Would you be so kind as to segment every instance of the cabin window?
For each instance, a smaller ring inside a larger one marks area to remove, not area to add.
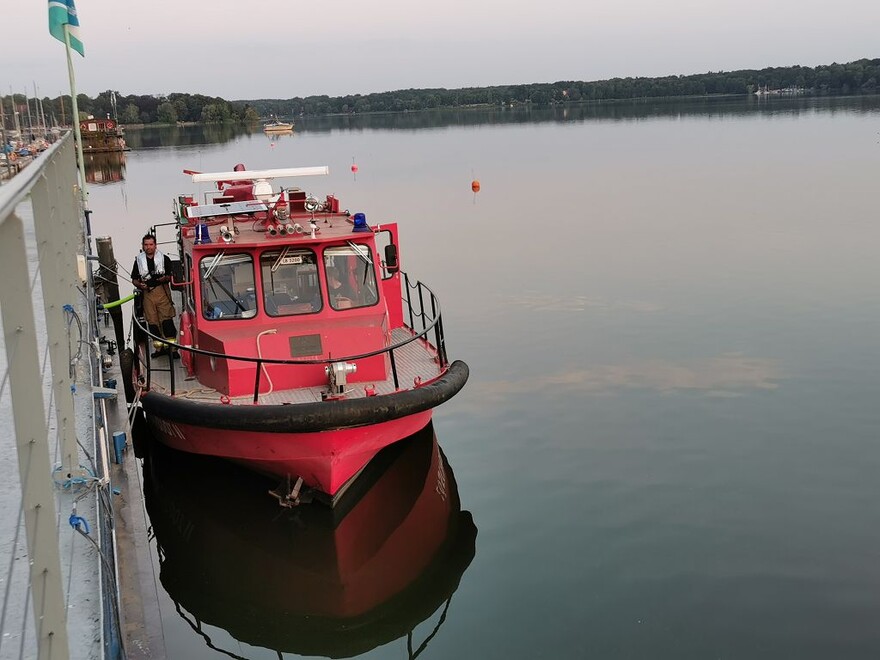
[[[263,292],[263,303],[267,314],[271,316],[285,316],[314,313],[322,309],[321,289],[318,274],[317,257],[313,250],[289,247],[263,252],[260,257],[260,264]]]
[[[378,304],[378,293],[375,272],[375,260],[369,247],[362,244],[350,243],[346,246],[334,247],[325,249],[323,254],[329,301],[332,308],[337,310],[370,306]]]
[[[215,320],[250,318],[256,315],[255,277],[252,255],[221,252],[216,254],[203,257],[199,263],[201,291],[202,313],[206,319]]]

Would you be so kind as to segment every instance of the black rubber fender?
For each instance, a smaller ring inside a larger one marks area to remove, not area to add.
[[[154,415],[168,421],[209,428],[276,433],[314,432],[369,425],[401,418],[433,408],[445,402],[461,390],[468,379],[469,369],[466,363],[457,359],[441,377],[428,384],[414,389],[372,397],[283,405],[229,405],[199,402],[184,398],[178,398],[155,392],[145,392],[140,399],[147,416]]]

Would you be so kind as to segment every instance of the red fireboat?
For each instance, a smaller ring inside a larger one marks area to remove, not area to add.
[[[316,497],[333,504],[377,452],[427,426],[434,408],[458,393],[468,378],[467,364],[448,360],[439,303],[433,291],[401,270],[397,224],[368,224],[365,214],[346,211],[332,194],[320,199],[297,187],[273,189],[275,179],[329,174],[327,166],[248,171],[240,164],[232,172],[204,173],[185,171],[196,182],[217,183],[201,202],[191,194],[175,199],[176,252],[171,282],[178,318],[179,337],[175,340],[152,333],[136,303],[131,347],[122,358],[123,369],[131,372],[126,395],[142,409],[156,439],[178,450],[226,458],[281,479],[275,494],[283,505],[291,506]],[[154,348],[164,342],[165,350],[158,358]],[[156,225],[151,232],[168,229],[168,225]]]

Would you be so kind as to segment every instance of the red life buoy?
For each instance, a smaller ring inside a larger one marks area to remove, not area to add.
[[[107,129],[113,129],[114,127],[114,123],[111,121],[107,121],[106,126]]]

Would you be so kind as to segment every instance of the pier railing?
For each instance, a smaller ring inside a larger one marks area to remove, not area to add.
[[[396,356],[403,347],[420,339],[436,349],[439,366],[444,369],[448,363],[441,311],[438,299],[431,289],[418,280],[412,281],[407,273],[401,272],[405,285],[402,294],[402,303],[407,325],[412,334],[403,340],[377,350],[357,354],[327,358],[299,359],[274,359],[255,356],[230,355],[178,344],[173,345],[175,350],[217,359],[252,363],[256,365],[254,381],[253,402],[258,403],[263,365],[285,365],[292,368],[307,365],[327,365],[338,362],[350,362],[384,354],[388,355],[395,389],[401,389]],[[172,395],[178,393],[174,367],[155,367],[150,358],[150,350],[145,350],[143,363],[146,380],[143,387],[148,391],[152,383],[152,372],[156,370],[170,373],[170,391]],[[134,331],[147,341],[164,342],[164,338],[151,333],[144,319],[136,314],[132,318]]]
[[[0,657],[65,659],[71,656],[121,658],[109,479],[101,479],[107,467],[95,442],[103,422],[98,401],[92,396],[101,372],[95,329],[85,218],[77,182],[73,138],[68,134],[0,188],[0,311],[4,337],[0,353],[0,427],[8,430],[0,435],[0,465],[6,468],[0,487],[0,503],[5,511],[0,522],[0,578],[4,582],[0,628]]]

